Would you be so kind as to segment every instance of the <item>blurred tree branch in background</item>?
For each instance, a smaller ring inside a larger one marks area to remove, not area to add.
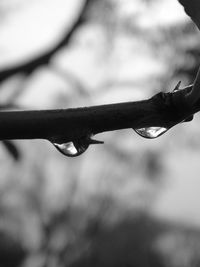
[[[194,192],[196,188],[198,193],[198,178],[199,132],[198,120],[187,126],[178,126],[168,135],[161,140],[147,142],[131,135],[129,131],[115,131],[107,135],[109,139],[107,146],[92,150],[84,156],[71,161],[52,151],[52,147],[46,142],[38,141],[16,141],[13,148],[11,141],[6,139],[42,138],[55,142],[79,141],[82,146],[98,143],[91,135],[116,129],[156,126],[171,127],[183,121],[189,121],[188,117],[199,110],[199,100],[192,108],[187,106],[186,96],[193,86],[172,93],[171,88],[180,79],[186,84],[195,80],[199,51],[199,40],[191,23],[184,20],[176,13],[175,0],[93,0],[85,2],[78,14],[75,24],[68,31],[65,22],[60,26],[65,34],[59,39],[54,37],[54,45],[33,57],[19,58],[15,68],[12,60],[10,67],[1,67],[0,78],[2,87],[0,101],[2,109],[0,113],[1,136],[8,151],[17,159],[22,155],[21,161],[14,163],[6,153],[1,153],[0,202],[0,233],[5,234],[6,243],[2,237],[0,266],[9,267],[19,265],[25,258],[24,267],[81,267],[85,266],[106,267],[136,266],[149,267],[178,267],[199,266],[199,230],[193,231],[193,227],[182,227],[182,222],[169,222],[168,211],[174,208],[176,214],[183,212],[186,218],[185,206],[189,207],[189,220],[197,222],[198,212],[188,199],[188,189],[192,191],[192,198],[198,203]],[[10,3],[11,8],[19,7],[17,3],[24,2],[30,8],[33,2],[40,6],[44,2],[45,14],[50,15],[53,25],[62,7],[58,0],[35,0],[29,3],[25,0],[3,0],[5,4]],[[152,212],[156,205],[161,205],[166,191],[173,191],[172,184],[178,180],[178,195],[185,181],[185,188],[182,200],[177,197],[167,199],[162,211],[166,217],[160,221]],[[36,42],[40,43],[40,34],[46,35],[47,25],[41,31],[35,26]],[[52,1],[58,7],[52,15],[48,8]],[[105,103],[117,103],[121,101],[126,103],[97,106]],[[191,152],[190,143],[195,147],[196,154]],[[38,13],[33,10],[34,16],[29,19],[37,18]],[[197,168],[197,180],[192,180],[194,175]],[[11,49],[19,50],[12,42]],[[68,109],[86,105],[90,107]],[[69,9],[64,11],[68,17]],[[171,200],[172,208],[167,205]],[[156,94],[161,89],[165,92]],[[48,82],[44,83],[44,75]],[[22,18],[23,23],[29,22]],[[22,109],[27,111],[12,111]],[[26,7],[22,12],[27,13]]]
[[[86,0],[80,13],[70,30],[67,30],[62,39],[53,47],[48,51],[41,55],[31,60],[26,63],[19,64],[19,65],[15,67],[11,67],[0,71],[0,82],[1,82],[16,74],[21,73],[26,74],[24,75],[29,75],[36,69],[44,65],[48,65],[55,54],[57,52],[64,47],[68,45],[72,37],[81,24],[84,23],[84,19],[86,11],[87,11],[89,6],[92,1],[93,0]]]

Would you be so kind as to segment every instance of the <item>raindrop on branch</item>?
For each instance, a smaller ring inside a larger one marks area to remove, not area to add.
[[[145,138],[152,139],[156,138],[160,136],[169,130],[168,128],[162,127],[146,127],[144,128],[134,129],[135,132],[141,136]]]
[[[66,156],[70,157],[74,157],[78,156],[82,154],[87,150],[90,145],[99,144],[103,144],[104,142],[102,141],[91,139],[91,136],[88,136],[78,139],[72,141],[59,143],[58,141],[56,142],[52,142],[56,149],[60,152]]]
[[[57,150],[66,156],[70,157],[74,157],[78,156],[82,154],[86,151],[89,146],[89,143],[83,140],[79,140],[75,141],[72,141],[64,143],[53,143]]]
[[[190,115],[182,120],[182,121],[175,123],[169,127],[168,128],[162,127],[153,127],[155,126],[141,128],[135,129],[134,130],[136,133],[145,138],[152,139],[156,138],[162,135],[168,131],[169,129],[177,124],[185,122],[188,122],[193,120],[193,114]],[[172,92],[170,93],[173,94],[177,92],[177,91],[181,91],[180,87],[181,83],[181,81],[179,81]],[[191,85],[187,87],[188,92],[192,87]]]

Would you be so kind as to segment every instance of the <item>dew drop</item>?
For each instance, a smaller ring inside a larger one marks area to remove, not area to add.
[[[86,151],[89,146],[89,143],[85,140],[79,140],[75,141],[72,141],[64,143],[58,144],[60,143],[53,143],[57,150],[66,156],[70,157],[74,157],[78,156],[82,154]]]
[[[152,139],[156,138],[160,136],[165,133],[168,129],[163,127],[146,127],[144,128],[134,129],[135,132],[141,136],[145,138]]]

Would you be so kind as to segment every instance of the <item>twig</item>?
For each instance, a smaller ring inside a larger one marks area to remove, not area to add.
[[[182,90],[172,93],[159,93],[147,100],[140,101],[106,105],[70,109],[52,110],[4,112],[0,112],[0,140],[21,139],[46,139],[55,142],[66,142],[76,140],[99,133],[127,128],[132,128],[136,129],[146,127],[157,126],[169,128],[184,120],[196,112],[200,110],[200,105],[189,109],[185,102],[185,95],[188,90]]]

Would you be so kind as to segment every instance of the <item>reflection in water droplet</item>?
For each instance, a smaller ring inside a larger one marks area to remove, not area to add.
[[[168,129],[163,127],[145,127],[147,128],[134,129],[135,132],[141,136],[145,138],[152,139],[156,138],[160,136],[165,133]]]
[[[87,140],[78,140],[76,141],[64,143],[58,144],[60,143],[53,143],[57,150],[66,156],[71,157],[75,157],[80,155],[86,151],[89,146],[89,142],[88,144]]]

